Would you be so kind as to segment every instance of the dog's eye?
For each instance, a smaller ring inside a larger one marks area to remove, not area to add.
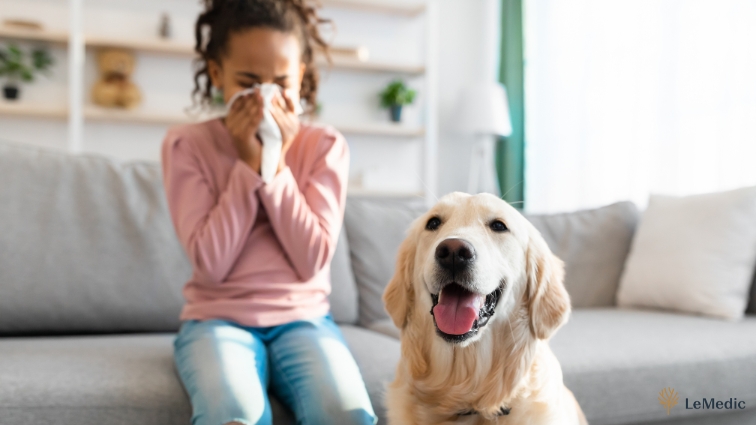
[[[441,220],[437,217],[433,217],[428,220],[428,221],[425,228],[428,230],[432,231],[436,230],[440,227],[441,223]]]
[[[509,229],[508,228],[502,221],[498,220],[494,220],[489,225],[492,230],[496,232],[505,232]]]

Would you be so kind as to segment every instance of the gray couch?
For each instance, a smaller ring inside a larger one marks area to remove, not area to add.
[[[191,408],[173,367],[172,344],[182,302],[181,287],[191,271],[167,215],[159,167],[149,163],[118,163],[95,156],[77,156],[0,143],[0,424],[188,424]],[[621,310],[614,307],[614,295],[639,214],[631,203],[621,203],[598,209],[567,214],[530,217],[553,249],[567,264],[566,285],[576,308],[570,320],[550,342],[563,367],[565,383],[572,389],[592,424],[756,424],[756,316],[734,323],[660,311]],[[340,243],[333,262],[332,310],[357,360],[382,423],[385,416],[382,400],[384,384],[391,380],[399,355],[399,342],[379,299],[392,270],[395,252],[409,222],[424,210],[422,201],[349,198]],[[739,411],[685,409],[685,400],[736,398],[748,407]],[[668,412],[656,401],[660,389],[673,386],[680,394],[680,404]],[[280,404],[274,402],[276,424],[290,423],[291,417]]]

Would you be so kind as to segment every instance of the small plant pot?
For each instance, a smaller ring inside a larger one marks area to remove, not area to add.
[[[392,105],[390,109],[391,120],[394,122],[399,122],[401,121],[402,109],[402,105]]]
[[[13,85],[5,85],[3,88],[3,94],[5,99],[8,100],[17,100],[19,97],[20,91],[18,87]]]

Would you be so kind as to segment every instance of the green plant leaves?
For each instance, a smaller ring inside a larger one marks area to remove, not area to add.
[[[23,53],[19,47],[15,45],[10,45],[8,48],[8,57],[13,61],[19,62],[21,61],[23,57]]]
[[[381,105],[386,108],[396,105],[406,105],[411,104],[414,100],[416,95],[416,91],[408,88],[402,80],[395,80],[388,85],[380,94],[381,101]]]
[[[4,76],[9,80],[14,81],[33,82],[36,73],[45,72],[53,66],[54,60],[48,51],[43,48],[37,48],[26,54],[18,45],[10,44],[4,49],[0,48],[0,76]]]
[[[48,70],[54,63],[54,61],[52,57],[46,49],[37,48],[31,52],[32,62],[35,69],[43,72]]]

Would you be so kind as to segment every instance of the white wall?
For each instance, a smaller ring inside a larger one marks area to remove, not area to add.
[[[499,15],[498,0],[436,0],[439,6],[439,88],[438,92],[439,106],[439,156],[438,173],[440,194],[456,191],[467,191],[467,186],[471,148],[474,137],[470,135],[462,135],[455,131],[455,107],[460,93],[467,85],[484,80],[496,79],[498,62],[498,27]]]

